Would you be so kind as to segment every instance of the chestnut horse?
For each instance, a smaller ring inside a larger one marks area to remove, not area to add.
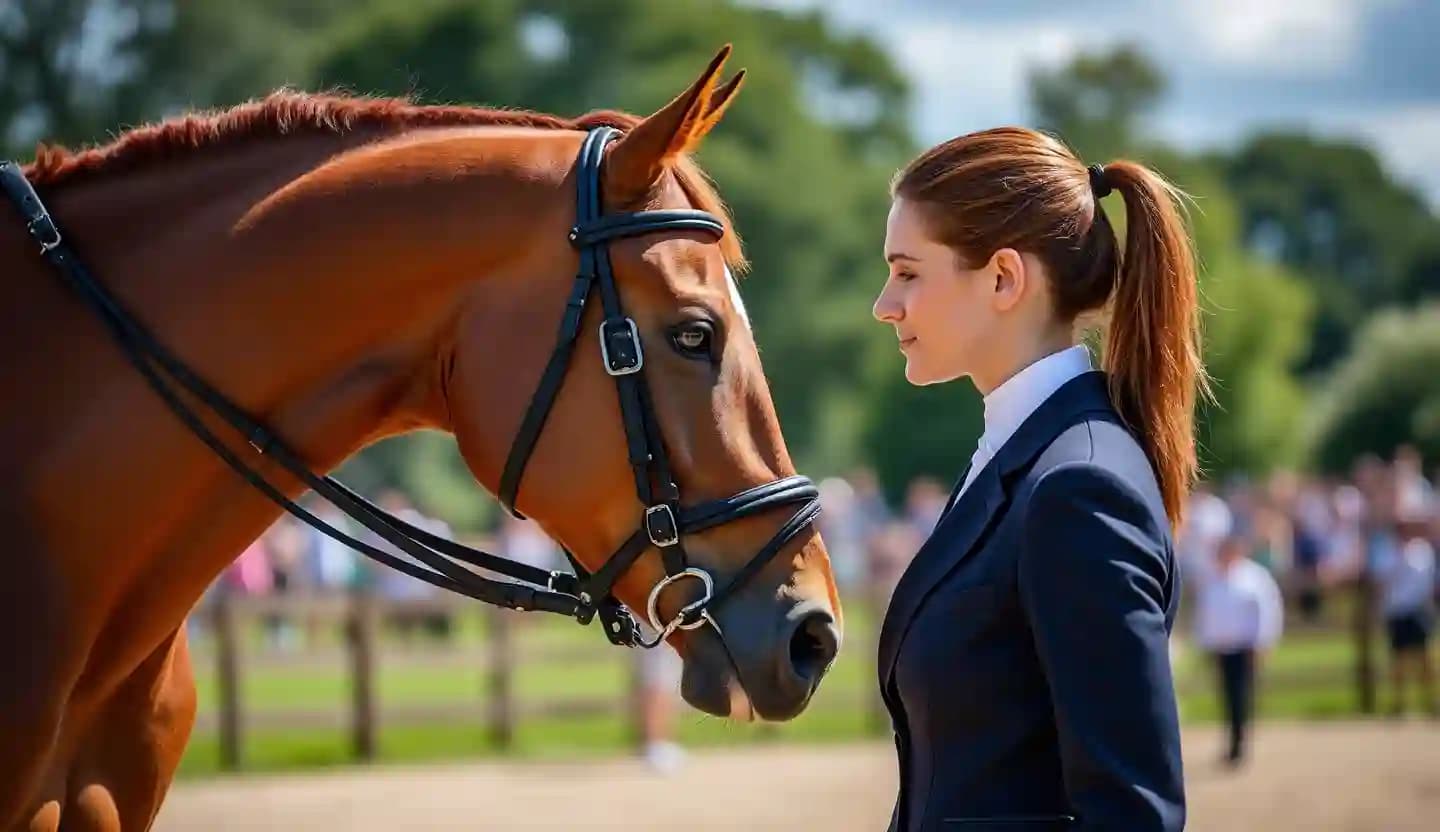
[[[692,86],[647,119],[606,110],[574,121],[528,112],[420,106],[401,101],[281,93],[218,114],[194,115],[130,131],[109,145],[75,154],[45,149],[25,172],[97,278],[169,349],[233,401],[268,425],[316,471],[327,471],[379,438],[422,428],[450,431],[478,483],[495,493],[508,451],[548,355],[578,261],[565,236],[575,220],[576,154],[586,130],[605,123],[623,131],[606,151],[602,195],[607,210],[691,208],[724,216],[723,206],[688,154],[733,101],[741,77],[718,84],[727,46]],[[8,357],[0,445],[6,488],[0,500],[0,782],[0,829],[145,829],[152,823],[189,737],[196,704],[183,622],[202,592],[280,513],[182,426],[122,355],[101,324],[55,274],[8,209],[0,208],[0,349]],[[717,499],[794,473],[730,269],[743,265],[739,242],[726,219],[722,237],[669,229],[612,242],[615,281],[648,349],[644,366],[663,443],[687,500]],[[737,718],[788,719],[803,711],[838,646],[840,609],[823,542],[808,528],[717,611],[718,626],[676,632],[669,641],[684,659],[683,694],[699,710]],[[617,397],[595,338],[582,338],[531,460],[517,507],[594,571],[640,522]],[[735,574],[775,534],[788,512],[766,511],[686,538],[689,558],[717,575]],[[637,610],[666,571],[652,549],[620,578],[614,595]],[[305,486],[261,458],[260,471],[292,498]],[[206,422],[239,453],[246,442],[208,416]],[[686,594],[678,585],[661,599],[668,612],[682,608]],[[582,333],[597,332],[602,311],[589,304]]]

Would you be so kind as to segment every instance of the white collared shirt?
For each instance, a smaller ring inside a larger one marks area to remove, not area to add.
[[[1392,547],[1376,559],[1375,568],[1382,585],[1382,609],[1385,616],[1391,617],[1429,611],[1434,608],[1434,593],[1436,581],[1436,559],[1434,550],[1429,542],[1422,538],[1417,538]]]
[[[980,471],[999,451],[1036,409],[1067,382],[1093,369],[1088,349],[1082,343],[1046,356],[1023,368],[984,397],[984,431],[980,439],[961,493],[965,491]]]
[[[1260,564],[1246,558],[1231,564],[1229,569],[1216,571],[1203,579],[1198,591],[1194,622],[1196,643],[1203,649],[1220,652],[1269,647],[1277,641],[1283,628],[1283,608],[1279,588],[1270,573]]]

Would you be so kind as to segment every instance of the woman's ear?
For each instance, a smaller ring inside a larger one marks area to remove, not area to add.
[[[1015,307],[1023,297],[1028,287],[1029,277],[1026,260],[1014,248],[1001,248],[994,253],[985,267],[985,272],[993,285],[993,299],[998,311],[1007,311]]]

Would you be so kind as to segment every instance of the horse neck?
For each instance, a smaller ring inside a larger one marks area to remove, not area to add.
[[[419,169],[386,185],[380,171],[360,168],[327,180],[328,160],[357,138],[301,137],[245,149],[58,192],[50,206],[94,274],[179,358],[274,431],[318,471],[329,470],[378,437],[420,427],[445,427],[438,350],[466,292],[491,261],[459,261],[461,241],[469,252],[510,251],[527,208],[522,199],[510,213],[475,213],[476,205],[512,197],[497,181],[439,192],[416,183],[435,179]],[[84,378],[73,379],[87,394],[51,411],[66,415],[32,450],[29,469],[45,471],[28,491],[50,553],[104,627],[104,610],[122,607],[153,610],[135,621],[146,642],[178,624],[203,589],[280,511],[248,488],[174,418],[91,320],[57,289],[57,318],[73,325],[75,337],[51,345],[58,351],[83,351]],[[292,496],[301,485],[246,450],[244,440],[220,427],[228,443]],[[450,218],[451,227],[427,226],[427,213],[469,208],[467,221]],[[86,506],[87,523],[72,522],[76,506]]]

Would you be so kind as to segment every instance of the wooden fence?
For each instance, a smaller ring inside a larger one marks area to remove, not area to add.
[[[201,708],[196,731],[217,734],[221,767],[232,770],[244,767],[244,737],[257,730],[328,728],[346,732],[354,760],[374,760],[380,728],[429,724],[482,725],[491,745],[502,750],[513,746],[518,725],[533,719],[606,715],[626,720],[632,741],[640,742],[640,669],[634,651],[610,648],[598,632],[587,631],[582,639],[528,638],[528,632],[556,634],[556,628],[541,626],[535,615],[469,603],[456,595],[409,601],[384,600],[368,594],[321,596],[290,595],[238,596],[221,594],[211,598],[202,612],[214,637],[195,650],[197,669],[214,662],[217,706]],[[307,669],[344,668],[348,704],[248,706],[245,693],[245,674],[288,666]],[[517,694],[516,673],[523,667],[541,665],[573,667],[582,662],[624,663],[629,684],[603,694]],[[473,699],[442,702],[383,702],[379,694],[380,671],[455,669],[474,669],[479,680]],[[483,616],[482,638],[471,632],[420,649],[398,646],[394,639],[382,637],[382,621],[429,615],[462,620]],[[857,691],[821,691],[816,706],[842,708],[861,716],[867,729],[883,734],[890,724],[868,675]],[[329,635],[327,646],[283,652],[254,638],[265,622],[278,619]],[[845,653],[872,657],[883,603],[857,598],[867,615],[848,617]],[[1265,675],[1276,686],[1313,687],[1353,678],[1345,667],[1305,667]],[[1177,680],[1182,697],[1214,685],[1208,672]],[[1362,688],[1359,701],[1368,706],[1374,699]],[[1338,622],[1329,622],[1320,629],[1336,633]],[[1369,652],[1361,648],[1358,658],[1364,663]]]
[[[609,715],[627,720],[633,742],[641,741],[640,706],[641,673],[635,652],[611,647],[593,629],[585,633],[594,637],[555,643],[525,637],[525,631],[549,629],[525,626],[537,622],[535,615],[470,603],[457,596],[398,601],[362,594],[316,596],[279,594],[263,596],[216,594],[200,614],[214,637],[194,650],[197,669],[214,662],[217,707],[201,708],[195,731],[217,735],[221,768],[232,770],[244,768],[244,738],[255,730],[332,729],[348,732],[352,758],[364,762],[376,758],[378,732],[385,727],[431,724],[483,724],[491,745],[502,750],[512,746],[518,724],[533,719]],[[245,694],[247,672],[288,668],[344,668],[349,702],[341,707],[290,705],[251,708]],[[623,690],[606,694],[516,695],[516,676],[522,666],[547,665],[573,666],[582,662],[625,662],[629,681]],[[472,701],[383,703],[377,689],[381,671],[474,668],[482,680]],[[401,647],[381,634],[384,620],[448,615],[453,619],[483,616],[483,640],[456,636],[425,648]],[[330,646],[283,651],[254,638],[268,620],[332,636]],[[868,724],[877,730],[885,723],[877,693],[860,701],[843,700],[843,706],[869,710]]]

